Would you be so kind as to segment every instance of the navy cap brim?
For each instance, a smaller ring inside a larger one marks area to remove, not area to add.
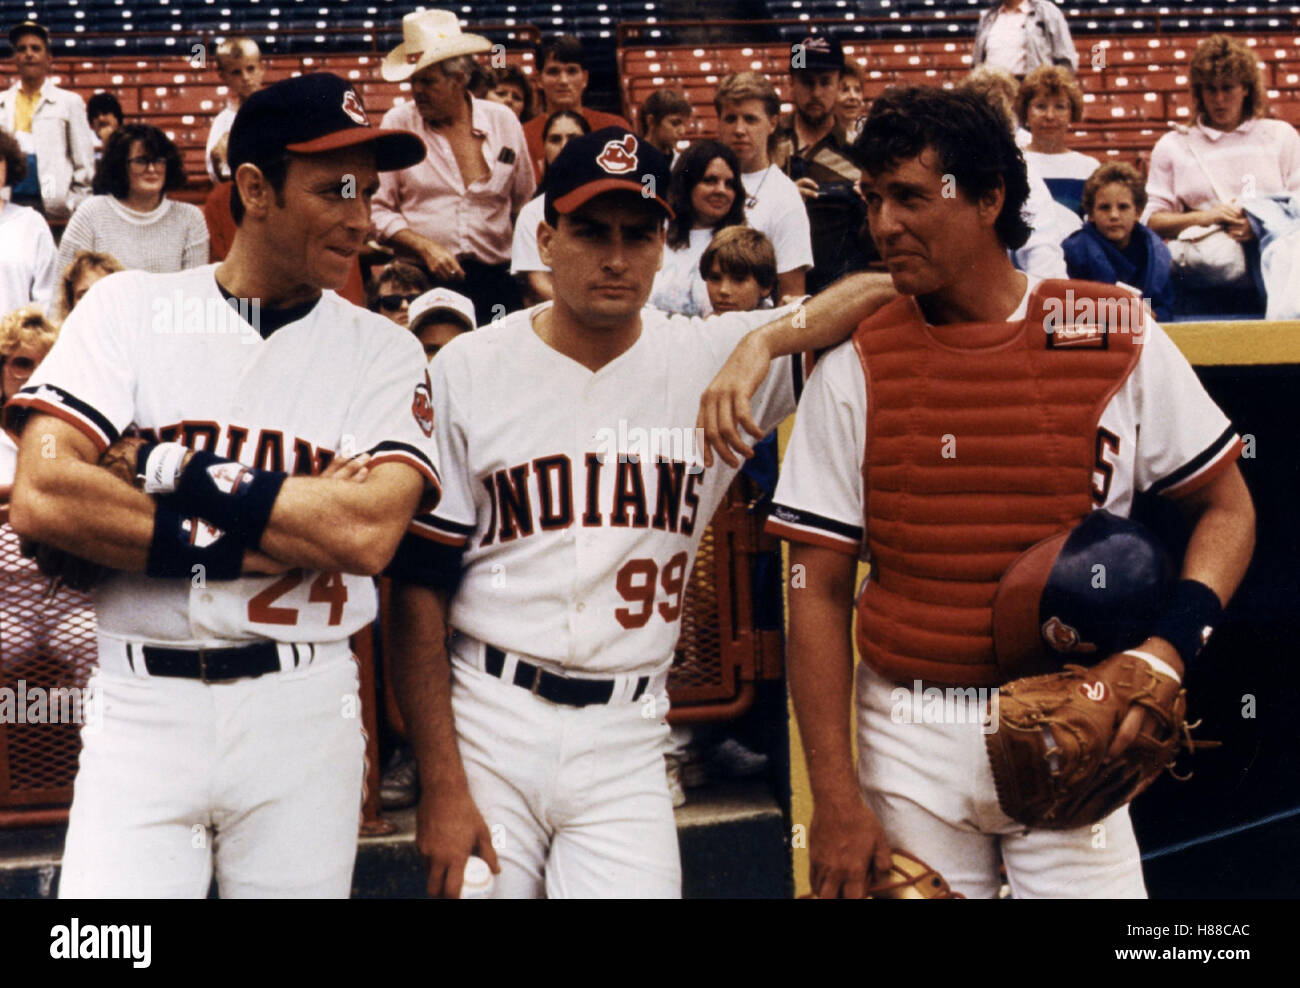
[[[612,177],[589,182],[576,188],[552,202],[557,213],[566,214],[574,211],[596,196],[612,191],[630,191],[656,203],[661,207],[669,219],[675,219],[675,214],[668,202],[658,195],[644,196],[645,186],[637,182],[626,179]]]
[[[306,154],[321,153],[368,143],[374,145],[377,171],[401,170],[411,167],[424,159],[426,155],[426,149],[421,139],[413,133],[403,130],[366,127],[347,128],[304,142],[286,145],[285,149],[291,152]]]

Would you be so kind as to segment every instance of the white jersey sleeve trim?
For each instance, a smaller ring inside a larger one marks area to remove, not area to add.
[[[1209,446],[1179,469],[1169,474],[1152,485],[1150,492],[1175,499],[1189,494],[1209,483],[1235,462],[1243,449],[1243,442],[1233,426],[1229,425]]]
[[[12,406],[23,411],[49,414],[62,420],[76,428],[94,443],[101,453],[117,440],[119,433],[107,418],[92,406],[63,389],[52,384],[40,384],[22,389],[12,400]]]

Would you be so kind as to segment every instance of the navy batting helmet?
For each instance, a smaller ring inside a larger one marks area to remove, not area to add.
[[[1044,540],[1023,553],[1001,578],[993,605],[994,650],[998,666],[1007,679],[1059,669],[1065,661],[1089,665],[1143,642],[1166,602],[1174,580],[1173,564],[1155,535],[1142,524],[1097,509],[1071,530]]]

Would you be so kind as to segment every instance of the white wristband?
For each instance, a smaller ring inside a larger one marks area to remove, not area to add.
[[[149,494],[169,494],[175,492],[184,459],[189,450],[185,445],[177,442],[160,443],[149,453],[144,470],[144,493]]]
[[[1169,677],[1181,685],[1181,677],[1169,663],[1150,653],[1134,649],[1128,649],[1123,654],[1139,657],[1147,663],[1154,672]]]

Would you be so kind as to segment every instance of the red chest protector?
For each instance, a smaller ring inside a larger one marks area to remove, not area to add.
[[[857,605],[857,644],[866,663],[889,679],[959,686],[994,686],[1001,681],[992,651],[991,605],[999,578],[1021,552],[1044,538],[1074,525],[1092,509],[1098,418],[1136,364],[1145,325],[1139,299],[1116,286],[1058,280],[1041,282],[1030,297],[1025,322],[927,326],[913,298],[899,299],[862,324],[852,338],[865,374],[868,400],[864,480],[864,522],[872,565],[871,578]]]

